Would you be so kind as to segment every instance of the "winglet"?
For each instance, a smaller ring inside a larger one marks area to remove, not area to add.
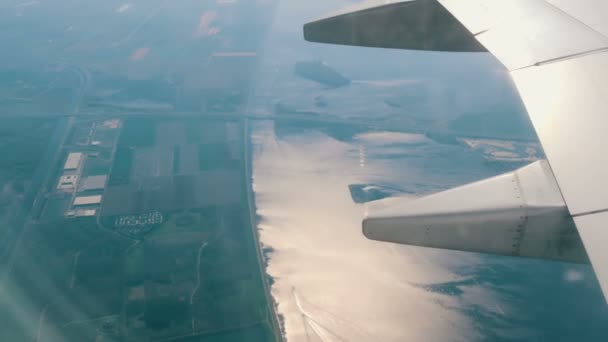
[[[307,41],[344,45],[400,49],[461,52],[483,52],[487,51],[463,25],[456,19],[439,3],[435,0],[414,0],[367,8],[340,15],[332,16],[309,23],[304,26],[304,36]]]

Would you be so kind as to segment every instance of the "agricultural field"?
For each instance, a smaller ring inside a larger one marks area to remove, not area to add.
[[[22,224],[23,215],[30,207],[36,190],[44,176],[44,168],[45,158],[53,152],[48,147],[57,125],[57,119],[51,118],[28,118],[8,117],[2,119],[0,126],[0,173],[0,237],[4,235],[9,227]]]
[[[95,143],[94,132],[104,129],[100,122],[77,122],[59,158],[61,169],[69,148],[85,149],[87,154],[82,173],[91,176],[109,170],[109,183],[103,191],[103,200],[99,216],[69,218],[64,215],[72,200],[72,193],[56,191],[53,183],[38,220],[28,225],[21,237],[5,287],[15,289],[27,300],[24,311],[37,328],[25,330],[40,332],[44,340],[111,341],[115,340],[146,341],[178,337],[186,341],[236,341],[243,338],[249,341],[265,341],[273,339],[271,306],[267,303],[258,261],[254,234],[251,224],[241,151],[242,133],[238,124],[226,121],[202,121],[150,120],[136,119],[139,129],[127,118],[119,137],[111,136],[117,144],[113,160],[100,152],[113,150],[113,144]],[[188,127],[195,127],[203,133],[188,139]],[[0,337],[13,338],[5,332]],[[9,314],[5,310],[0,319]]]

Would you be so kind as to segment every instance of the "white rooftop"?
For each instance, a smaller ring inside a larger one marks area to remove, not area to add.
[[[82,217],[86,217],[95,216],[97,211],[96,209],[80,209],[75,211],[75,216]]]
[[[94,195],[92,196],[80,196],[75,198],[73,203],[75,207],[76,206],[88,205],[97,204],[101,203],[102,197],[102,195]]]
[[[68,157],[64,166],[64,170],[73,170],[78,168],[80,164],[82,157],[82,153],[78,152],[72,152],[74,153],[69,153]]]

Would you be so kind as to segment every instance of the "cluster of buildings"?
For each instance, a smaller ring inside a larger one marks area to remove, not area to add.
[[[118,119],[108,119],[110,120],[77,123],[72,130],[70,140],[65,144],[71,149],[66,157],[54,191],[54,200],[61,202],[62,215],[68,217],[95,216],[100,210],[108,177],[107,173],[110,168],[112,149],[118,138],[122,121]]]
[[[125,227],[134,226],[155,225],[163,223],[163,216],[161,212],[158,211],[136,215],[126,215],[118,217],[115,221],[115,227],[120,228]]]
[[[57,189],[63,192],[72,194],[69,208],[66,212],[66,217],[93,216],[97,214],[102,202],[103,192],[107,182],[107,175],[82,176],[85,154],[81,152],[73,152],[68,154],[63,168],[63,172],[58,181]]]

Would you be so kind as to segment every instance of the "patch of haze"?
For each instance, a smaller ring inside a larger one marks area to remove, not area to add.
[[[490,317],[493,323],[492,328],[492,335],[507,337],[514,340],[522,340],[529,337],[531,332],[528,328],[520,324],[508,324],[509,317],[517,316],[519,307],[513,306],[511,302],[502,300],[499,303],[494,296],[497,294],[480,285],[476,286],[462,286],[458,288],[463,292],[460,296],[462,302],[467,303],[467,308],[482,312],[485,317]],[[456,306],[454,309],[459,310]]]
[[[414,79],[389,79],[385,80],[354,80],[350,83],[361,84],[365,84],[380,87],[395,87],[407,85],[418,84],[422,82],[422,80]]]
[[[354,141],[358,146],[358,156],[360,167],[356,170],[365,181],[364,184],[374,184],[392,188],[402,189],[407,193],[425,194],[453,187],[495,175],[495,171],[487,167],[486,163],[480,154],[475,154],[459,146],[441,145],[420,134],[416,134],[392,132],[372,132],[358,135],[354,137]]]
[[[578,270],[572,269],[568,269],[564,274],[564,280],[568,282],[580,282],[584,280],[586,275],[582,272]]]
[[[137,61],[141,60],[146,57],[149,53],[150,52],[150,48],[146,47],[141,47],[143,48],[139,48],[128,58],[132,61]]]
[[[450,253],[441,253],[417,248],[370,241],[362,236],[360,223],[366,206],[353,203],[347,185],[369,181],[366,168],[379,177],[406,177],[405,171],[373,169],[373,160],[361,167],[358,142],[348,143],[338,141],[323,134],[311,132],[279,139],[275,136],[271,123],[255,123],[252,136],[254,146],[253,181],[257,210],[260,220],[258,225],[261,243],[269,250],[267,272],[274,280],[271,291],[278,305],[278,313],[283,317],[287,341],[307,341],[311,339],[346,341],[417,341],[474,340],[478,338],[471,319],[466,314],[449,308],[459,306],[457,298],[429,292],[415,285],[459,280],[459,276],[447,269],[456,264],[474,264],[479,261],[476,257],[464,255],[455,260]],[[373,134],[360,135],[360,140],[370,140],[375,135],[389,141],[417,141],[418,135]],[[383,168],[390,168],[390,164],[383,164]],[[393,164],[391,168],[398,168],[400,164]]]
[[[17,8],[20,8],[34,6],[40,4],[40,1],[27,1],[29,2],[20,3],[14,6]]]
[[[126,3],[118,7],[115,11],[115,12],[120,13],[124,13],[131,9],[134,5],[130,3]]]
[[[213,23],[216,19],[218,15],[216,11],[205,11],[200,17],[199,23],[196,30],[195,35],[197,37],[211,36],[216,34],[220,32],[220,29],[212,26]]]
[[[422,134],[417,134],[397,132],[367,132],[369,133],[360,134],[355,137],[355,140],[365,144],[380,145],[405,144],[428,143],[431,141]]]

